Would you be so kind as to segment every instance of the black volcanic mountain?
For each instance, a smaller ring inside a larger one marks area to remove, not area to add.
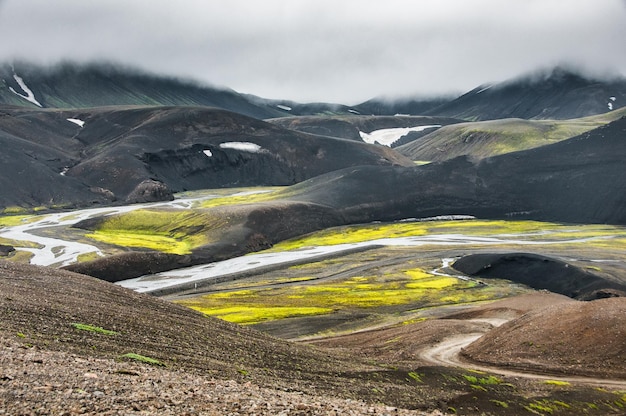
[[[235,113],[203,107],[116,107],[68,110],[41,110],[4,106],[0,112],[0,143],[2,147],[0,181],[3,206],[21,206],[26,207],[83,205],[93,202],[138,202],[171,198],[171,192],[198,189],[262,185],[290,185],[320,174],[350,166],[374,164],[412,164],[409,160],[384,147],[340,139],[316,136],[292,131]]]
[[[335,207],[347,222],[363,222],[449,214],[463,214],[486,218],[515,218],[569,222],[626,224],[626,118],[622,118],[607,125],[555,144],[474,161],[463,156],[442,162],[416,167],[360,167],[331,173],[311,179],[292,187],[293,199]]]
[[[305,104],[263,99],[249,95],[241,94],[229,89],[205,86],[190,81],[150,74],[133,69],[110,64],[97,63],[84,65],[67,62],[59,65],[47,68],[25,63],[0,66],[0,104],[48,108],[84,108],[114,105],[166,105],[207,106],[219,108],[261,119],[296,114],[315,114],[329,112],[349,114],[349,107],[325,103]]]
[[[424,113],[424,114],[451,117],[474,121],[508,118],[537,119],[569,119],[604,113],[626,106],[626,79],[604,80],[594,79],[563,68],[557,68],[553,71],[530,75],[493,85],[482,85],[454,100]]]

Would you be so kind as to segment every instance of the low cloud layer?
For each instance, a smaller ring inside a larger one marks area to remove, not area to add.
[[[157,73],[191,78],[209,84],[229,87],[238,91],[267,97],[309,101],[331,101],[353,104],[375,96],[433,95],[468,90],[482,83],[503,80],[534,69],[562,64],[574,65],[596,74],[625,75],[626,4],[625,0],[441,0],[366,2],[355,0],[271,0],[257,1],[235,0],[183,0],[176,2],[157,0],[54,0],[0,0],[0,62],[18,59],[50,65],[62,60],[90,61],[99,60],[114,61]]]

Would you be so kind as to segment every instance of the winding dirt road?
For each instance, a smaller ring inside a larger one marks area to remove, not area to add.
[[[422,359],[432,364],[441,366],[458,367],[488,372],[509,377],[515,377],[539,380],[549,380],[594,385],[621,389],[626,388],[626,380],[603,379],[599,378],[576,376],[563,376],[543,374],[532,372],[479,364],[467,360],[463,360],[460,355],[461,350],[484,335],[483,333],[471,333],[456,335],[446,338],[441,342],[433,346],[422,351],[420,355]],[[498,319],[482,319],[471,321],[490,322],[494,327],[500,325],[506,320]]]

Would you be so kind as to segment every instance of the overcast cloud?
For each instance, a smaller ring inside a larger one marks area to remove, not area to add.
[[[626,75],[626,0],[225,0],[0,0],[0,61],[7,62],[17,59],[46,64],[67,60],[83,61],[110,60],[157,73],[191,78],[208,84],[222,86],[268,98],[292,99],[298,101],[328,101],[354,104],[376,96],[430,95],[468,90],[482,83],[503,80],[538,68],[564,64],[576,65],[598,74]]]

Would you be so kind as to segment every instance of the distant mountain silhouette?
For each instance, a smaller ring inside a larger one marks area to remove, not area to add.
[[[56,108],[80,108],[119,105],[176,105],[207,106],[219,108],[261,119],[291,114],[281,103],[241,94],[229,89],[206,86],[191,81],[156,75],[117,65],[105,63],[81,64],[67,62],[51,67],[43,67],[26,63],[6,64],[0,67],[0,104],[7,104],[31,107]],[[326,111],[340,106],[321,104],[314,105],[300,105],[300,113],[313,114]],[[24,89],[30,90],[32,98]]]
[[[535,73],[501,83],[482,85],[456,99],[431,110],[426,111],[425,115],[433,115],[460,118],[473,121],[509,118],[536,119],[565,119],[576,118],[603,113],[626,106],[626,79],[604,80],[582,75],[574,71],[558,67],[550,71]]]

